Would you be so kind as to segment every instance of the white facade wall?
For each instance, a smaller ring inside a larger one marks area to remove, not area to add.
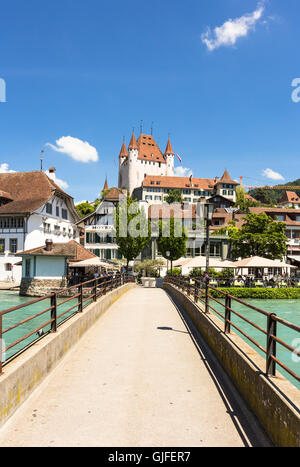
[[[46,213],[46,204],[28,217],[30,218],[24,220],[24,229],[0,229],[0,238],[5,240],[5,248],[4,255],[0,255],[0,281],[7,281],[13,278],[16,282],[20,282],[22,277],[22,266],[14,266],[12,270],[6,271],[6,264],[13,264],[22,261],[22,258],[9,252],[10,239],[18,239],[17,251],[22,251],[27,250],[45,245],[46,239],[51,239],[55,243],[60,243],[67,242],[74,238],[79,243],[79,232],[72,214],[68,209],[66,203],[59,197],[54,196],[49,202],[53,205],[52,215]],[[67,220],[62,218],[62,209],[67,209]],[[56,217],[56,206],[59,206],[59,215]],[[55,226],[60,228],[59,235]],[[47,223],[47,229],[44,228]]]
[[[120,158],[119,175],[119,188],[126,187],[131,195],[134,189],[141,186],[145,176],[174,176],[174,156],[170,155],[166,156],[166,163],[163,163],[155,161],[138,159],[138,149],[129,149],[128,158]]]

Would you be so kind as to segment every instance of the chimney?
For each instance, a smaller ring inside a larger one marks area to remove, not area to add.
[[[46,242],[46,250],[47,252],[51,252],[53,248],[53,241],[51,239],[47,239]]]
[[[49,169],[49,173],[48,177],[52,180],[55,181],[56,175],[56,171],[55,167],[50,167]]]

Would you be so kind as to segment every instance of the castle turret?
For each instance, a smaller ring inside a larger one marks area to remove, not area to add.
[[[128,149],[128,162],[129,166],[128,173],[128,186],[129,194],[131,195],[134,189],[137,185],[137,177],[138,179],[137,171],[138,152],[138,146],[135,135],[133,131],[130,143]]]
[[[174,154],[170,140],[170,138],[169,137],[168,141],[164,155],[166,162],[167,166],[166,175],[169,176],[174,176]]]

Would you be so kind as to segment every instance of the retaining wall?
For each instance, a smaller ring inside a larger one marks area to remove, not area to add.
[[[243,397],[262,424],[275,445],[282,447],[300,447],[300,391],[285,378],[279,374],[274,378],[266,378],[265,373],[265,360],[235,333],[227,334],[223,333],[224,323],[213,314],[204,314],[192,300],[172,285],[164,283],[164,287],[183,307],[205,340],[213,351]]]
[[[78,313],[58,328],[57,332],[46,336],[13,360],[3,367],[3,375],[0,375],[0,426],[8,419],[59,362],[63,357],[79,340],[83,335],[102,315],[106,310],[126,292],[137,285],[129,283],[109,293],[84,309],[82,313]]]

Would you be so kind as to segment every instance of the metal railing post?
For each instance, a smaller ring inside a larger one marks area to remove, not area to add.
[[[206,280],[205,285],[205,313],[208,314],[209,312],[209,285],[208,280]]]
[[[198,301],[198,283],[196,279],[194,281],[194,301],[197,305]]]
[[[96,296],[97,290],[97,280],[95,279],[93,283],[93,301],[96,302],[97,298],[97,294]]]
[[[276,314],[271,314],[268,316],[267,329],[267,347],[266,368],[266,372],[267,376],[276,376],[276,363],[273,359],[272,357],[276,357],[276,342],[274,338],[272,336],[276,337],[277,335],[277,323],[276,319],[273,318],[277,316]]]
[[[80,314],[83,310],[83,287],[81,283],[78,287],[78,294],[79,292],[78,301],[78,312],[80,312]]]
[[[231,298],[228,293],[227,295],[226,293],[225,306],[225,332],[226,334],[231,332],[231,323],[230,325],[231,317]]]
[[[51,308],[52,306],[51,313],[51,321],[52,319],[51,326],[51,332],[53,333],[57,332],[57,297],[56,293],[53,293],[50,300],[51,300]]]

